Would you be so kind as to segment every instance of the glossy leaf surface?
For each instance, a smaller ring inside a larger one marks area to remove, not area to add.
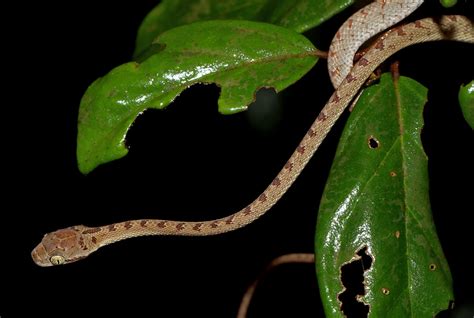
[[[364,269],[363,276],[365,295],[353,299],[369,306],[369,317],[432,317],[441,310],[447,309],[453,297],[451,274],[436,233],[430,210],[427,162],[420,138],[423,121],[422,115],[427,93],[426,89],[413,80],[403,77],[394,82],[388,74],[383,74],[380,83],[365,90],[347,123],[341,139],[321,203],[316,232],[316,268],[322,299],[327,317],[343,317],[341,310],[341,295],[350,284],[341,282],[341,272],[345,265],[360,259],[362,249],[372,263]]]
[[[354,0],[331,0],[327,1],[315,0],[226,0],[164,0],[158,5],[146,16],[139,29],[136,43],[135,56],[143,52],[150,44],[156,36],[169,29],[179,26],[199,21],[223,19],[233,19],[265,22],[289,28],[299,32],[303,32],[322,23],[354,2]]]
[[[268,24],[246,21],[203,21],[202,22],[176,28],[164,33],[155,40],[152,53],[140,63],[132,62],[119,66],[103,77],[95,81],[87,90],[81,101],[78,123],[77,157],[79,168],[83,173],[88,173],[99,165],[123,157],[127,152],[124,142],[127,131],[137,116],[148,108],[164,108],[185,89],[197,83],[215,83],[222,89],[218,103],[219,111],[224,114],[230,114],[245,110],[254,100],[256,91],[263,87],[272,87],[278,92],[295,82],[313,67],[317,60],[315,47],[303,36],[288,29]]]
[[[465,86],[461,87],[460,91],[459,92],[459,101],[464,117],[472,129],[474,129],[474,80]]]

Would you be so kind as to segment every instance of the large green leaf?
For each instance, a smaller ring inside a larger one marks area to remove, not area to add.
[[[122,65],[114,69],[107,75],[95,81],[87,90],[81,101],[78,124],[77,158],[80,171],[86,174],[100,164],[123,157],[127,152],[124,141],[128,129],[138,115],[148,108],[164,108],[183,90],[196,83],[215,83],[221,87],[221,95],[218,102],[219,111],[224,114],[230,114],[245,110],[254,99],[255,92],[262,87],[273,87],[277,92],[287,87],[299,79],[314,66],[317,60],[316,49],[304,36],[288,29],[268,24],[246,21],[236,21],[227,20],[201,22],[176,28],[166,32],[159,36],[154,43],[155,52],[140,63],[133,62]]]
[[[474,80],[465,86],[462,86],[459,92],[459,101],[464,117],[470,126],[470,127],[474,129]]]
[[[341,281],[341,270],[344,265],[359,260],[364,252],[373,262],[364,272],[365,295],[357,299],[370,307],[369,317],[432,317],[441,310],[446,309],[453,298],[450,271],[442,251],[431,216],[428,189],[427,158],[421,146],[420,134],[423,124],[423,107],[426,100],[426,89],[411,79],[402,77],[394,83],[388,74],[384,74],[379,84],[366,89],[347,123],[340,142],[320,207],[316,232],[316,268],[322,299],[327,317],[343,317],[339,295],[346,288]]]
[[[354,0],[277,0],[192,0],[164,0],[155,7],[146,17],[139,28],[136,43],[135,56],[143,52],[150,44],[156,36],[169,29],[194,22],[207,20],[228,19],[260,21],[274,24],[289,28],[299,32],[303,32],[318,25],[328,19],[354,2]]]

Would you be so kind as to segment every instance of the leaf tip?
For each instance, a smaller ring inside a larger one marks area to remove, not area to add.
[[[123,139],[117,144],[111,144],[104,147],[99,146],[95,143],[88,139],[84,139],[82,140],[78,138],[77,152],[76,153],[78,169],[83,175],[87,175],[99,166],[106,163],[119,159],[127,155],[128,149],[125,144],[125,139]]]

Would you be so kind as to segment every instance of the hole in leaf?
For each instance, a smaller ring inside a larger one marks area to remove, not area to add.
[[[431,271],[435,271],[437,267],[436,268],[436,264],[431,264],[430,263],[429,268]]]
[[[369,310],[369,306],[357,300],[359,297],[365,295],[364,282],[364,272],[371,267],[373,259],[367,252],[367,247],[364,247],[355,254],[361,257],[341,267],[341,280],[345,288],[343,292],[338,295],[338,299],[342,302],[341,309],[342,311],[348,318],[353,317],[367,317]]]
[[[255,94],[255,101],[249,105],[248,111],[245,113],[251,126],[260,132],[267,134],[269,134],[277,128],[279,123],[282,119],[283,111],[283,104],[279,102],[279,98],[274,88],[268,88],[260,88]]]
[[[368,144],[371,149],[375,149],[379,147],[379,142],[375,137],[371,136],[368,140]]]

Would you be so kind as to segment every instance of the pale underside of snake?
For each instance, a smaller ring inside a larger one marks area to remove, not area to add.
[[[332,95],[290,158],[276,177],[257,199],[241,210],[227,217],[208,221],[188,222],[148,219],[127,221],[99,227],[74,226],[46,234],[39,245],[32,252],[32,258],[37,265],[48,266],[70,263],[86,257],[101,247],[128,238],[151,235],[207,236],[231,231],[249,224],[261,216],[273,206],[283,195],[292,184],[315,152],[341,114],[361,88],[369,76],[383,61],[402,48],[418,43],[443,40],[451,40],[474,43],[474,26],[470,20],[462,16],[444,16],[438,19],[427,18],[395,28],[387,32],[376,41],[366,53],[352,68],[348,74]]]

